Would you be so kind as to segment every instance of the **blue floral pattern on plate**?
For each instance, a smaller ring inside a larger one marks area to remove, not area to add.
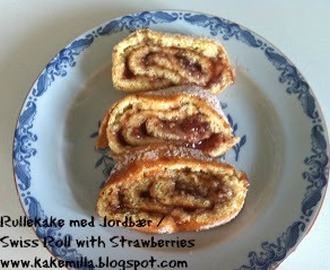
[[[75,65],[77,57],[92,44],[98,38],[122,31],[127,31],[131,32],[137,29],[159,24],[169,24],[179,20],[187,24],[206,29],[212,35],[227,40],[234,39],[258,50],[262,50],[265,56],[278,72],[278,79],[280,83],[285,85],[287,94],[295,97],[299,100],[304,112],[313,124],[310,133],[310,155],[305,157],[304,162],[306,168],[301,177],[308,183],[303,201],[301,203],[301,215],[276,239],[264,241],[260,244],[261,250],[248,252],[245,264],[236,269],[246,270],[251,269],[271,269],[276,267],[298,243],[304,234],[307,224],[313,222],[310,218],[321,203],[328,178],[329,168],[328,145],[325,127],[322,121],[320,112],[310,88],[296,68],[289,62],[285,56],[255,34],[235,23],[218,17],[195,13],[176,11],[153,11],[124,16],[106,23],[74,41],[58,53],[56,57],[49,63],[39,77],[29,94],[19,116],[14,137],[13,156],[15,175],[18,191],[27,214],[30,218],[37,217],[43,218],[47,216],[35,195],[30,191],[31,181],[30,167],[34,157],[39,154],[34,145],[38,142],[38,135],[33,131],[34,120],[38,112],[38,99],[45,95],[51,84],[60,77],[65,77]],[[75,249],[67,250],[52,246],[48,248],[57,256],[65,260],[77,260],[81,256]],[[45,229],[37,227],[36,232],[40,238],[51,236],[59,239],[63,236],[60,228],[51,228]],[[236,131],[237,125],[229,114],[229,120]],[[97,166],[107,161],[103,158],[98,161]],[[247,142],[245,137],[239,148]],[[240,149],[235,149],[237,156]],[[94,269],[89,267],[84,269]]]

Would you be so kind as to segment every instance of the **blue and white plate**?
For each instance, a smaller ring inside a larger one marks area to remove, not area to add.
[[[77,38],[58,53],[42,72],[29,92],[18,119],[13,151],[15,178],[20,198],[26,214],[30,219],[49,220],[53,218],[64,220],[64,226],[35,226],[36,234],[43,240],[50,251],[72,269],[91,269],[108,264],[104,269],[131,269],[140,264],[136,269],[159,269],[167,264],[172,269],[263,269],[273,269],[289,255],[310,229],[319,211],[326,189],[329,170],[329,145],[327,133],[321,110],[309,86],[297,69],[285,56],[266,40],[242,26],[222,18],[203,14],[181,11],[152,11],[124,16],[105,23]],[[210,37],[221,41],[226,48],[236,70],[236,82],[218,96],[236,133],[243,138],[240,144],[223,158],[247,173],[251,182],[250,188],[244,209],[236,219],[227,225],[203,232],[152,236],[122,228],[102,227],[97,219],[93,220],[95,204],[98,192],[113,163],[105,154],[94,150],[94,145],[99,123],[108,107],[125,94],[113,88],[110,74],[112,47],[137,28],[150,28],[154,30]],[[94,238],[100,240],[99,247],[78,247],[76,241]],[[137,247],[143,241],[164,240],[168,247]],[[70,220],[85,220],[90,223],[83,227],[70,226]],[[183,246],[184,239],[194,244]],[[100,257],[104,265],[99,264]]]

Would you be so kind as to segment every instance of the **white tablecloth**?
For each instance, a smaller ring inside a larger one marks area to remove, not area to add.
[[[166,9],[179,9],[204,12],[229,19],[251,29],[272,43],[291,59],[309,83],[313,90],[322,108],[328,126],[330,126],[330,77],[329,73],[330,53],[330,2],[325,0],[313,1],[286,1],[282,0],[274,1],[221,1],[169,0],[147,1],[136,0],[132,1],[80,0],[60,0],[54,1],[48,0],[16,1],[0,1],[0,122],[0,172],[1,176],[0,195],[0,214],[16,217],[23,214],[13,179],[12,162],[12,147],[13,135],[17,117],[21,106],[32,84],[45,65],[58,51],[75,37],[89,29],[114,17],[143,10]],[[330,269],[330,228],[329,224],[330,216],[330,205],[329,196],[326,196],[322,209],[311,231],[293,253],[278,268],[284,270],[301,269]],[[0,258],[31,259],[37,254],[42,258],[49,258],[49,252],[41,247],[35,248],[6,248],[0,245]],[[18,238],[35,238],[34,230],[25,228],[7,228],[0,228],[0,238],[6,235]]]

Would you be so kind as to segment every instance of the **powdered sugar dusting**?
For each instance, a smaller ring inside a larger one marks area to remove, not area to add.
[[[181,146],[169,145],[163,145],[158,147],[152,146],[143,147],[138,149],[134,149],[125,154],[122,155],[117,158],[116,163],[111,173],[112,174],[123,169],[133,163],[139,160],[143,160],[146,161],[151,160],[155,161],[163,157],[170,158],[186,158],[204,161],[215,161],[215,159],[209,156],[206,156],[201,150],[189,148]]]
[[[216,95],[213,94],[208,90],[196,85],[181,85],[155,91],[150,91],[142,93],[142,95],[168,96],[179,95],[185,94],[191,96],[195,96],[200,98],[204,100],[220,115],[228,122],[228,121],[221,107],[220,102]]]

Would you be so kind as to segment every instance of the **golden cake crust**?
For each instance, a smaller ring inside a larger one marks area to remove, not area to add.
[[[126,216],[133,220],[147,219],[152,221],[148,226],[131,228],[149,233],[171,233],[183,231],[195,231],[204,230],[224,224],[236,217],[243,207],[249,184],[246,174],[238,171],[232,166],[218,161],[202,154],[199,150],[172,146],[156,147],[150,147],[135,149],[127,156],[120,156],[117,164],[107,182],[100,192],[97,203],[97,213],[101,218],[114,219],[122,219]]]
[[[218,99],[206,90],[196,86],[181,87],[166,89],[163,91],[147,92],[129,95],[116,102],[109,110],[102,121],[99,131],[99,136],[96,144],[97,148],[105,148],[109,146],[112,152],[117,154],[129,151],[135,147],[155,144],[159,145],[164,144],[175,144],[199,149],[212,156],[220,156],[228,150],[241,139],[233,134],[232,129],[221,109]]]
[[[194,84],[205,88],[213,93],[217,93],[221,91],[228,85],[233,83],[235,75],[234,70],[231,66],[227,52],[221,43],[213,39],[158,32],[147,29],[142,29],[133,33],[117,44],[114,48],[112,58],[112,77],[114,86],[118,89],[130,92],[156,90],[178,85]]]

